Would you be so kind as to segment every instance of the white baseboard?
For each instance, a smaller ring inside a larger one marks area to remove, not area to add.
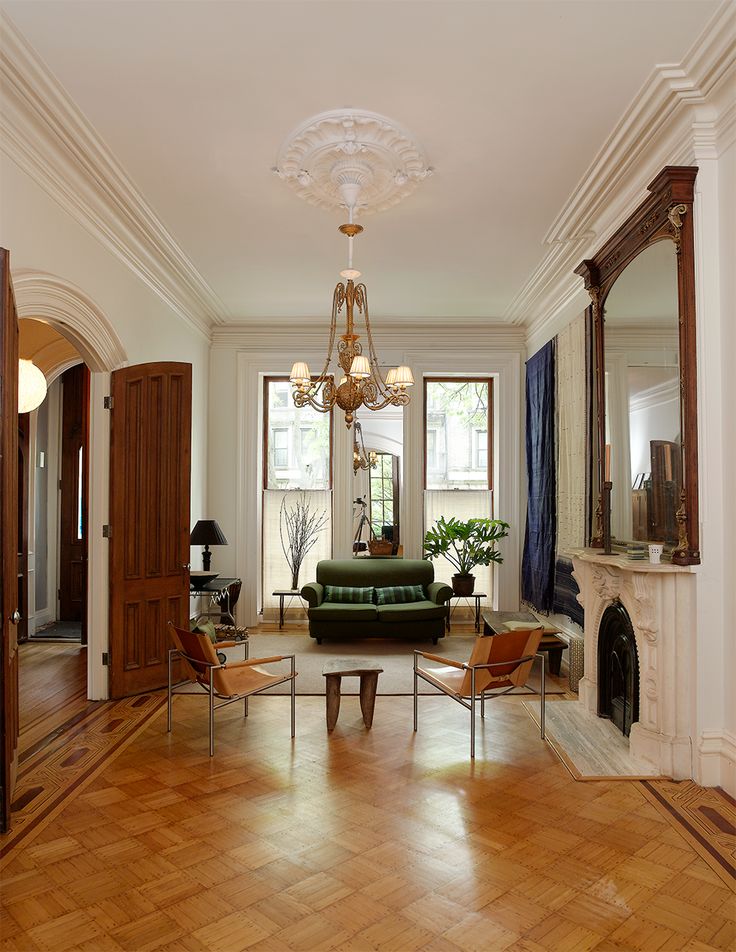
[[[703,786],[719,786],[731,796],[736,798],[736,736],[727,731],[704,731],[701,735],[698,743],[697,766],[697,775],[695,779]]]
[[[42,627],[55,621],[55,614],[50,608],[36,611],[32,619],[34,627],[34,631]]]

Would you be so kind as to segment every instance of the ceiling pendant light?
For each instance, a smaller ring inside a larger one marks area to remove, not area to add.
[[[18,413],[24,413],[29,412],[38,408],[45,398],[47,393],[47,383],[44,373],[29,359],[21,359],[19,361],[18,386]]]
[[[384,379],[380,369],[371,328],[366,284],[359,281],[362,273],[353,267],[353,241],[365,229],[354,221],[355,213],[389,208],[411,193],[433,170],[427,164],[421,149],[405,130],[386,117],[360,110],[333,110],[314,117],[303,124],[291,135],[282,148],[278,165],[272,170],[309,202],[322,207],[348,209],[348,222],[338,227],[348,240],[348,262],[334,291],[327,355],[322,370],[314,379],[306,362],[298,359],[293,365],[290,376],[294,403],[299,407],[309,406],[320,412],[328,412],[337,406],[344,411],[346,427],[350,428],[360,407],[376,411],[389,405],[406,406],[410,401],[409,388],[415,383],[411,369],[404,365],[390,369]],[[331,370],[335,347],[338,317],[344,314],[345,326],[337,344],[337,370]],[[365,324],[365,350],[356,326],[361,317]]]

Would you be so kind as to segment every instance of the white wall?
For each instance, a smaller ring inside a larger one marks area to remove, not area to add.
[[[192,470],[191,515],[193,521],[204,515],[207,485],[208,422],[207,418],[209,341],[176,314],[148,286],[65,211],[30,177],[5,155],[0,153],[0,244],[11,251],[11,272],[29,269],[55,275],[75,285],[95,302],[118,334],[130,364],[159,360],[185,361],[192,364],[193,380],[192,411]],[[90,696],[97,698],[106,696],[106,672],[101,666],[101,654],[107,647],[107,627],[90,626]],[[96,423],[93,406],[91,467],[100,471],[92,474],[92,491],[106,489],[107,457],[106,442],[101,431],[102,417]],[[100,536],[108,508],[98,499],[91,498],[90,530],[93,548],[95,539]],[[105,374],[93,374],[92,400],[99,402],[108,385]],[[106,611],[106,592],[98,591],[90,594],[99,611]],[[106,570],[101,573],[99,565],[90,565],[90,578],[106,578]],[[96,556],[92,549],[89,557],[105,560],[101,546]]]

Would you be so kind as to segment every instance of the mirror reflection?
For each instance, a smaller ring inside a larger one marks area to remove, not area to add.
[[[363,414],[360,418],[362,441],[369,464],[367,468],[354,468],[353,537],[354,555],[365,556],[375,553],[384,556],[401,554],[400,503],[400,490],[403,447],[403,407],[388,407],[378,411]]]
[[[661,240],[645,249],[620,275],[605,301],[604,317],[606,420],[605,477],[612,482],[611,503],[611,534],[614,542],[625,543],[630,555],[644,555],[648,542],[660,542],[671,548],[677,544],[678,530],[676,519],[682,485],[681,425],[680,421],[677,262],[674,241]]]

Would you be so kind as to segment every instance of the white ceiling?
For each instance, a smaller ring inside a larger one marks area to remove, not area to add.
[[[499,318],[543,256],[543,236],[608,134],[656,64],[679,61],[717,8],[716,0],[588,0],[581,2],[360,0],[145,2],[1,2],[0,4],[78,104],[226,307],[229,321],[327,316],[345,252],[339,217],[306,205],[271,172],[284,137],[303,120],[323,110],[349,105],[383,113],[406,127],[424,147],[436,173],[399,207],[365,220],[366,232],[356,243],[356,262],[368,285],[373,317]]]

